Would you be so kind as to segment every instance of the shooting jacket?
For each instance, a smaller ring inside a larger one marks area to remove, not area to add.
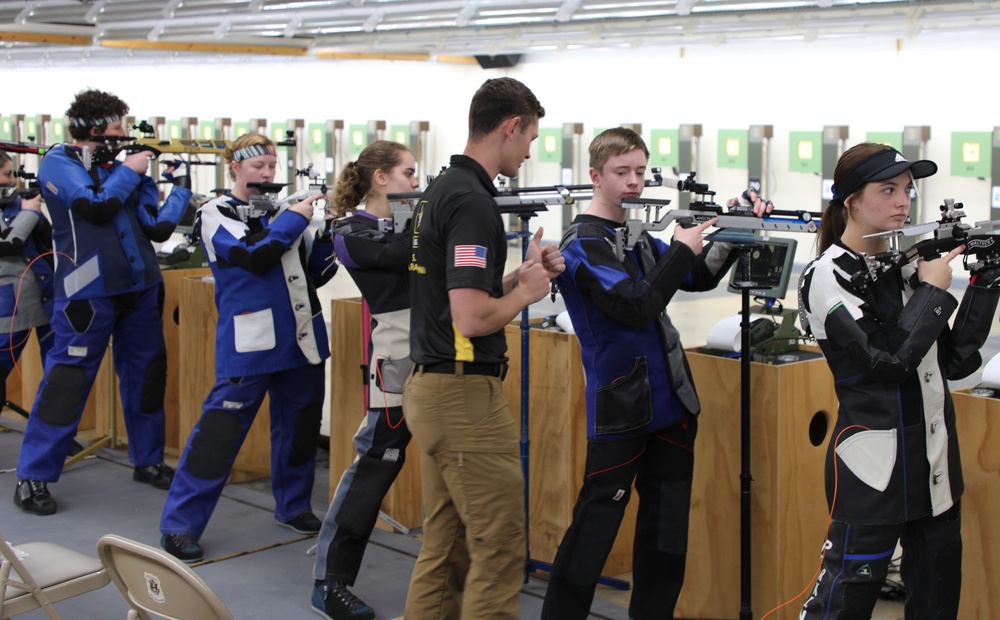
[[[118,161],[106,166],[94,164],[89,171],[84,166],[79,148],[64,144],[49,150],[41,161],[37,177],[53,224],[53,243],[56,253],[56,298],[87,299],[143,291],[159,283],[162,279],[151,241],[166,241],[183,212],[192,193],[187,189],[175,186],[161,208],[156,183],[148,176],[138,174]]]
[[[727,243],[710,244],[698,257],[683,243],[669,245],[645,232],[636,245],[620,261],[615,254],[614,230],[620,223],[584,214],[575,219],[560,242],[567,269],[556,279],[581,346],[582,362],[586,378],[587,432],[590,440],[610,440],[640,435],[680,422],[686,414],[698,415],[700,406],[679,335],[665,310],[676,290],[701,291],[715,288],[734,259]]]
[[[409,357],[410,305],[408,264],[410,259],[411,237],[407,233],[380,232],[376,217],[364,211],[358,211],[349,217],[339,220],[334,228],[334,247],[338,257],[358,287],[371,314],[371,331],[366,360],[366,374],[369,391],[368,408],[401,407],[403,383],[412,370],[412,362]]]
[[[37,212],[21,208],[22,198],[18,197],[3,207],[0,222],[0,326],[6,331],[19,332],[30,328],[49,324],[54,304],[53,260],[51,255],[38,257],[51,250],[51,226],[45,216]],[[30,274],[25,273],[30,267]]]
[[[964,490],[955,426],[955,415],[947,381],[963,378],[978,370],[982,362],[979,351],[988,335],[1000,295],[1000,290],[969,284],[960,305],[948,292],[917,280],[915,266],[909,265],[876,281],[862,292],[851,286],[851,276],[867,269],[863,258],[837,242],[806,267],[799,281],[799,301],[803,328],[815,336],[832,371],[839,403],[838,415],[827,453],[826,488],[828,503],[834,502],[834,485],[838,483],[834,519],[861,524],[896,524],[943,513],[956,503]],[[952,328],[947,323],[958,308]]]
[[[332,240],[319,235],[315,237],[308,231],[309,220],[285,207],[280,212],[242,221],[234,208],[245,203],[225,193],[201,206],[201,239],[215,279],[215,299],[218,315],[216,338],[216,378],[228,378],[266,374],[322,362],[329,357],[329,341],[316,288],[327,282],[337,271]]]

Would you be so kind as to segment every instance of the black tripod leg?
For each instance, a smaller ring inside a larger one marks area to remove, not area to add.
[[[4,406],[5,406],[26,419],[29,417],[29,413],[18,405],[8,400],[4,401]]]

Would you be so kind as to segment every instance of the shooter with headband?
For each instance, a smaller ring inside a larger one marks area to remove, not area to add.
[[[330,236],[308,230],[319,191],[294,204],[279,203],[260,190],[272,187],[277,164],[274,144],[265,136],[251,132],[236,139],[223,155],[234,184],[232,189],[201,206],[201,240],[214,277],[218,321],[216,333],[216,382],[204,401],[202,414],[188,438],[161,517],[162,548],[188,563],[204,557],[199,541],[219,499],[234,462],[266,394],[270,396],[271,474],[276,522],[301,533],[317,533],[322,525],[311,509],[317,443],[325,392],[325,361],[329,356],[329,341],[316,288],[330,280],[337,270]]]
[[[402,387],[413,366],[409,356],[410,306],[408,271],[411,238],[408,230],[389,230],[379,224],[393,217],[387,195],[414,191],[419,186],[414,155],[402,144],[378,140],[367,146],[353,163],[346,164],[337,181],[332,200],[338,219],[333,229],[336,254],[360,290],[369,311],[371,334],[367,354],[368,409],[353,439],[357,456],[341,477],[318,538],[314,576],[316,580],[312,601],[313,609],[333,620],[369,620],[375,617],[373,610],[348,590],[358,577],[366,546],[377,519],[382,500],[402,468],[411,436],[403,419]]]
[[[908,214],[914,180],[935,174],[938,166],[929,160],[908,161],[891,147],[863,142],[842,154],[834,171],[834,197],[822,216],[817,257],[804,270],[799,282],[799,301],[803,328],[814,335],[833,374],[840,408],[827,453],[825,484],[832,513],[819,578],[799,617],[805,619],[847,619],[871,617],[898,541],[903,549],[900,574],[908,592],[905,617],[956,619],[961,585],[962,554],[960,498],[964,490],[953,406],[947,381],[966,377],[981,367],[980,349],[988,336],[1000,295],[1000,267],[973,273],[960,304],[948,291],[953,276],[949,262],[965,249],[961,245],[940,259],[918,261],[887,273],[860,290],[851,285],[853,275],[867,271],[866,258],[887,250],[884,238],[866,236],[902,228]]]
[[[165,431],[164,396],[166,381],[166,352],[162,329],[162,278],[152,243],[168,239],[190,198],[191,190],[176,186],[161,207],[156,183],[148,176],[149,152],[127,154],[123,161],[111,159],[100,165],[91,155],[126,136],[121,120],[130,108],[114,94],[88,89],[77,94],[66,114],[73,143],[53,147],[42,160],[37,174],[41,192],[52,220],[54,245],[58,253],[55,276],[55,300],[52,322],[54,342],[25,432],[17,468],[18,483],[14,500],[25,512],[45,515],[57,511],[46,483],[57,481],[110,337],[114,336],[114,365],[119,378],[123,414],[128,437],[129,459],[134,466],[133,479],[163,489],[169,488],[174,471],[163,462]]]
[[[677,290],[704,291],[715,288],[737,257],[727,243],[704,243],[702,234],[716,219],[688,228],[675,227],[670,245],[643,231],[637,243],[620,258],[615,252],[615,231],[627,218],[622,199],[641,196],[649,153],[643,139],[631,129],[613,128],[600,133],[589,146],[593,199],[585,212],[575,218],[560,243],[567,269],[556,279],[579,340],[586,379],[586,415],[588,444],[584,478],[571,522],[555,557],[542,612],[544,620],[587,619],[601,571],[610,552],[630,498],[633,481],[639,497],[632,565],[633,589],[628,615],[637,620],[672,617],[684,576],[696,433],[700,406],[678,333],[665,310]],[[760,217],[771,208],[753,193],[753,214]]]
[[[15,195],[15,176],[12,159],[7,152],[0,151],[0,206],[2,213],[0,224],[0,404],[6,403],[6,382],[26,344],[34,327],[43,365],[54,341],[50,323],[54,302],[53,267],[51,224],[41,210],[41,195],[36,192],[32,198]]]

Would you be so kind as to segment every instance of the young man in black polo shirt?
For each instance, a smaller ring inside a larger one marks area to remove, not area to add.
[[[450,167],[428,186],[415,212],[411,271],[411,356],[416,366],[405,386],[403,404],[409,428],[420,447],[424,512],[424,540],[410,584],[404,617],[425,620],[449,618],[518,618],[518,596],[525,566],[523,479],[519,460],[518,429],[508,410],[500,385],[506,366],[506,343],[503,329],[525,306],[540,300],[549,292],[549,282],[566,267],[555,244],[540,248],[541,228],[537,232],[519,269],[504,277],[507,242],[492,180],[499,174],[514,177],[538,134],[538,121],[545,111],[528,88],[510,77],[488,80],[474,95],[470,108],[468,141],[463,155],[453,155]]]

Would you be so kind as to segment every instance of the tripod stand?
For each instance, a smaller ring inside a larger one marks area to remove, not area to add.
[[[529,475],[529,450],[530,444],[529,433],[529,386],[530,364],[529,360],[530,330],[528,307],[522,308],[520,325],[521,335],[520,435],[520,455],[524,485],[524,494],[523,499],[525,519],[525,535],[526,567],[524,580],[526,584],[529,574],[535,570],[551,570],[551,564],[531,559],[530,548]],[[516,214],[521,223],[520,230],[508,234],[508,240],[520,239],[522,263],[526,256],[531,237],[529,222],[540,211],[548,210],[542,205],[519,205],[515,206],[501,206],[500,212]]]
[[[751,252],[757,245],[753,243],[737,243],[734,249],[739,252],[738,266],[742,278],[733,285],[741,292],[741,343],[740,347],[741,387],[741,504],[740,508],[741,528],[740,536],[741,542],[740,564],[741,574],[741,597],[740,620],[752,620],[753,614],[751,604],[751,565],[751,489],[752,477],[750,469],[751,444],[750,437],[751,429],[750,420],[751,388],[751,352],[750,290],[761,286],[751,280]]]

